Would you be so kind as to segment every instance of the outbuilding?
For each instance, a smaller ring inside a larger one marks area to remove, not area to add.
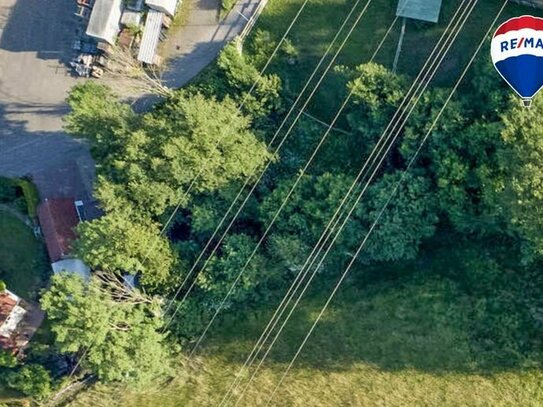
[[[148,12],[143,33],[137,58],[140,62],[151,65],[160,63],[159,62],[157,54],[157,49],[165,15],[163,12],[151,9]]]
[[[397,11],[397,16],[423,21],[435,23],[439,22],[439,17],[442,5],[442,0],[399,0]]]
[[[120,21],[122,13],[122,0],[96,0],[92,10],[86,32],[86,34],[101,41],[114,45],[118,34],[120,30]]]

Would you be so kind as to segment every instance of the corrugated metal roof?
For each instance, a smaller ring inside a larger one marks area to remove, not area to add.
[[[430,22],[437,23],[439,19],[439,16],[442,4],[442,0],[399,0],[397,11],[397,16],[410,18]]]
[[[164,17],[164,13],[151,9],[148,13],[137,59],[142,62],[149,64],[154,64],[155,60],[156,51],[158,44],[163,21]]]
[[[122,0],[96,0],[92,10],[86,32],[87,35],[94,37],[107,42],[111,44],[115,44],[116,37],[120,29],[119,24],[122,12]]]
[[[161,11],[173,17],[175,13],[177,6],[178,0],[146,0],[146,3],[149,7],[154,9],[158,11]]]

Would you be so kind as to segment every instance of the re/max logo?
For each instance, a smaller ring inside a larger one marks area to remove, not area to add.
[[[539,39],[523,37],[519,39],[515,38],[510,40],[501,42],[501,52],[517,49],[522,48],[520,47],[527,48],[539,48],[543,49],[543,39],[539,38]]]

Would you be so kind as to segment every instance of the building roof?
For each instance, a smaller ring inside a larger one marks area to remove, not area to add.
[[[152,9],[148,12],[144,30],[141,41],[137,59],[142,62],[149,64],[154,64],[156,60],[156,51],[158,44],[162,27],[162,23],[164,18],[164,13]]]
[[[122,12],[122,0],[96,0],[92,10],[87,29],[86,34],[109,43],[113,45],[120,28],[119,24]]]
[[[178,2],[178,0],[146,0],[146,4],[152,9],[163,12],[167,14],[172,17],[175,15],[176,10]]]
[[[135,11],[127,9],[125,9],[122,14],[121,20],[120,21],[122,25],[127,26],[132,26],[130,25],[138,26],[140,25],[142,17],[142,13],[140,12]]]
[[[400,17],[405,17],[418,20],[436,23],[438,22],[442,4],[442,0],[399,0],[396,14]]]
[[[21,351],[26,345],[42,323],[45,315],[43,311],[36,305],[28,302],[20,298],[10,291],[6,290],[4,293],[0,293],[0,348],[15,353]]]
[[[7,290],[0,294],[0,326],[4,324],[4,323],[8,318],[13,310],[17,305],[20,299],[14,294]]]
[[[55,199],[45,199],[38,207],[38,216],[51,262],[59,261],[69,254],[71,242],[76,238],[75,228],[79,222],[73,199],[67,198],[57,198]]]
[[[82,277],[86,281],[90,279],[90,269],[84,262],[79,259],[66,259],[55,262],[51,264],[54,274],[65,272],[76,274]]]

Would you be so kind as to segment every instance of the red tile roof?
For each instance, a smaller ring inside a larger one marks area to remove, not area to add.
[[[64,258],[70,251],[70,244],[76,237],[75,228],[79,221],[73,199],[69,198],[57,198],[53,199],[45,199],[38,207],[38,216],[51,262],[55,262]]]
[[[0,326],[4,323],[11,313],[12,311],[15,307],[17,303],[17,301],[6,292],[2,293],[0,293]]]

